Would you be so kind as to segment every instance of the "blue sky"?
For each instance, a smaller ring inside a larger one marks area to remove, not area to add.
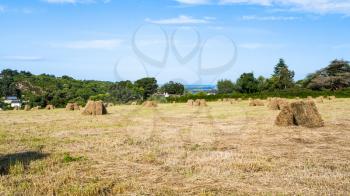
[[[79,79],[92,79],[113,81],[129,79],[133,80],[147,76],[154,76],[162,83],[171,80],[181,81],[188,84],[193,83],[210,84],[222,78],[235,80],[242,72],[253,72],[257,75],[270,76],[279,58],[284,58],[287,63],[296,73],[296,79],[301,79],[308,74],[325,66],[336,57],[350,60],[350,0],[345,0],[0,0],[0,69],[7,68],[30,71],[36,74],[47,73],[59,76],[69,75]]]

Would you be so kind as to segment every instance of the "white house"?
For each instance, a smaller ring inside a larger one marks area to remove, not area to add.
[[[15,107],[21,107],[22,105],[21,100],[19,99],[15,96],[7,96],[9,97],[5,97],[4,102],[4,103],[9,104],[14,108]]]

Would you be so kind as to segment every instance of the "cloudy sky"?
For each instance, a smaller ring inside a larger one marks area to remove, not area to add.
[[[242,72],[253,72],[257,75],[270,76],[279,58],[284,58],[287,63],[296,73],[296,79],[301,79],[307,74],[323,67],[336,58],[350,60],[350,0],[0,0],[0,69],[7,68],[30,71],[36,74],[47,73],[59,76],[69,75],[79,79],[92,79],[113,81],[129,79],[133,80],[146,76],[155,76],[161,83],[171,80],[181,81],[185,83],[199,83],[204,84],[215,83],[217,79],[223,78],[235,80]]]

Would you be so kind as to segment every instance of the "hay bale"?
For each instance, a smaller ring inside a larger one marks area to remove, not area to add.
[[[158,106],[156,102],[152,101],[147,101],[143,103],[143,106],[146,107],[157,107]]]
[[[201,99],[200,102],[200,106],[206,107],[207,105],[208,107],[206,100],[205,99]]]
[[[187,101],[187,105],[192,106],[194,105],[194,101],[191,99]]]
[[[74,111],[74,107],[73,103],[68,103],[65,108],[67,111]]]
[[[281,126],[292,126],[290,125],[302,126],[310,128],[320,127],[324,126],[324,121],[323,121],[321,116],[318,111],[318,110],[314,101],[298,101],[296,102],[290,103],[289,105],[283,108],[283,109],[277,117],[275,123],[276,125]]]
[[[285,99],[274,98],[273,100],[272,98],[268,104],[268,108],[272,110],[281,110],[286,106],[288,105],[288,101],[284,100]]]
[[[311,96],[307,96],[308,101],[309,100],[313,100],[313,97]]]
[[[75,111],[78,110],[80,110],[80,106],[76,103],[73,103],[73,107]]]
[[[196,99],[193,104],[193,106],[200,106],[200,99]]]
[[[334,96],[328,96],[327,99],[330,100],[335,100],[337,98]]]
[[[37,107],[34,107],[30,110],[34,111],[38,110],[42,107],[38,106],[35,106]]]
[[[260,100],[251,100],[249,104],[249,106],[264,106],[264,103]]]
[[[131,105],[137,105],[137,102],[132,102]]]
[[[316,101],[318,103],[324,103],[323,98],[323,96],[321,96],[317,98]]]
[[[295,125],[294,118],[291,106],[289,105],[285,107],[281,110],[281,111],[277,117],[275,121],[275,125],[280,126],[291,126]]]
[[[30,111],[31,109],[32,108],[28,105],[25,105],[24,110],[26,111]]]
[[[196,101],[194,101],[193,106],[202,107],[200,106],[206,107],[207,105],[206,100],[204,99],[196,99]]]
[[[80,110],[80,106],[76,103],[69,103],[67,104],[65,109],[68,111],[73,111]]]
[[[237,102],[241,102],[242,100],[242,98],[238,98],[237,101]]]
[[[82,114],[85,115],[103,115],[107,114],[107,110],[104,105],[102,101],[88,101],[88,103],[86,105]]]
[[[103,115],[107,114],[107,111],[105,105],[102,101],[96,101],[95,104],[95,114],[98,115]]]
[[[46,105],[45,109],[48,110],[54,110],[56,108],[52,105]]]

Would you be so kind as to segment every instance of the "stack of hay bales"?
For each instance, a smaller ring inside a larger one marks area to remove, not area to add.
[[[24,110],[26,111],[30,111],[31,109],[32,108],[28,105],[25,105]]]
[[[194,105],[194,101],[191,99],[187,101],[187,105],[192,106]]]
[[[330,100],[335,100],[337,98],[334,96],[328,96],[327,99]]]
[[[146,107],[157,107],[158,106],[156,102],[152,101],[147,101],[143,103],[143,106]]]
[[[288,101],[283,99],[277,98],[273,98],[275,99],[271,99],[268,104],[269,109],[274,110],[281,110],[286,106],[288,105]]]
[[[264,106],[264,103],[260,100],[251,100],[249,104],[249,106]]]
[[[54,110],[56,108],[52,105],[48,105],[44,108],[47,110]]]
[[[66,110],[71,111],[73,111],[80,110],[80,106],[76,103],[68,103],[66,106]]]
[[[73,103],[68,103],[65,108],[67,111],[74,111],[74,107]]]
[[[80,110],[80,106],[76,103],[73,104],[74,110]]]
[[[34,107],[30,110],[34,111],[38,110],[42,107],[38,106],[35,106],[37,107]]]
[[[323,96],[321,96],[316,99],[317,103],[323,103],[324,101],[323,100]]]
[[[204,99],[196,99],[196,100],[193,105],[196,106],[202,107],[206,107],[207,105],[206,100]]]
[[[107,110],[104,105],[102,101],[88,101],[88,103],[86,105],[82,114],[85,115],[103,115],[107,114]]]
[[[280,113],[277,117],[274,123],[278,126],[302,126],[310,128],[320,127],[324,126],[324,122],[321,117],[314,101],[298,101],[288,104],[288,106],[284,107]]]

